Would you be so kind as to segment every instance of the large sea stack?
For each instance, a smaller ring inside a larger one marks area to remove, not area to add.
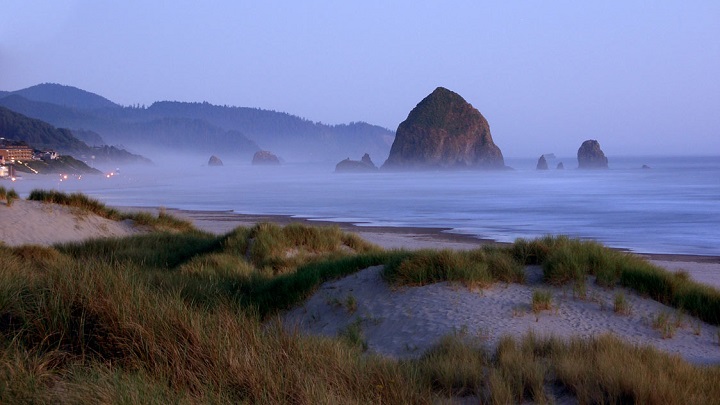
[[[600,145],[597,140],[585,140],[577,152],[578,166],[581,169],[608,169],[608,160],[600,147]]]
[[[493,142],[488,123],[480,112],[456,93],[442,87],[438,87],[418,104],[409,114],[406,120],[399,125],[388,159],[383,165],[383,169],[399,170],[456,169],[498,169],[505,168],[502,152]]]

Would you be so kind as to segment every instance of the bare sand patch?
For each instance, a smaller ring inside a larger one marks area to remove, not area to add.
[[[45,245],[81,241],[95,238],[128,236],[140,232],[130,221],[114,221],[89,213],[77,208],[35,201],[17,200],[10,207],[0,202],[0,241],[10,246],[16,246],[28,244]]]
[[[471,290],[459,284],[441,283],[418,287],[401,287],[393,290],[381,277],[382,266],[376,266],[344,278],[323,284],[315,294],[302,305],[282,315],[283,323],[290,328],[297,328],[304,333],[337,336],[351,324],[360,325],[369,351],[397,358],[415,357],[421,354],[446,335],[460,331],[480,336],[492,349],[504,335],[520,337],[531,330],[540,336],[587,337],[611,333],[632,344],[651,345],[666,352],[678,354],[689,361],[701,364],[720,364],[720,347],[717,335],[718,328],[700,321],[653,300],[641,297],[627,289],[604,289],[594,284],[592,277],[588,280],[585,298],[576,297],[571,287],[551,287],[540,284],[539,267],[528,268],[530,282],[526,285],[501,283],[483,290]],[[530,308],[534,289],[543,289],[551,292],[553,309],[535,314]],[[652,323],[664,313],[671,322],[676,322],[673,336],[664,338],[662,331],[655,328]],[[619,292],[623,293],[631,309],[628,315],[617,314],[613,309],[614,296]],[[353,302],[352,309],[345,305],[349,300]]]

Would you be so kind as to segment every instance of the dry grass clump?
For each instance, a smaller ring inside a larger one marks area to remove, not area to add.
[[[531,305],[532,311],[536,314],[544,310],[552,310],[552,293],[547,290],[534,290],[532,296],[532,300]]]
[[[76,193],[68,194],[53,190],[41,190],[37,189],[32,191],[28,197],[28,200],[69,206],[83,210],[114,221],[127,220],[131,220],[140,225],[148,226],[154,230],[161,231],[188,232],[195,229],[191,222],[174,217],[161,210],[157,216],[151,214],[146,212],[130,213],[121,213],[117,210],[109,207],[97,200],[89,197],[81,193]]]
[[[186,220],[180,219],[169,214],[165,210],[161,209],[156,216],[148,212],[126,213],[120,214],[120,219],[128,219],[139,225],[147,226],[157,231],[188,232],[195,230],[195,228],[191,222]]]
[[[104,204],[81,193],[77,193],[67,194],[59,191],[51,190],[42,190],[36,189],[31,191],[27,199],[33,201],[39,201],[49,203],[74,207],[82,209],[108,219],[115,220],[120,220],[122,215],[116,210],[108,207]]]
[[[268,268],[277,274],[294,270],[298,265],[309,261],[342,256],[352,253],[365,253],[379,250],[379,248],[363,240],[356,235],[343,232],[338,226],[326,227],[313,227],[295,223],[283,227],[270,223],[260,223],[251,228],[248,235],[249,239],[239,244],[247,248],[247,257],[257,268]],[[230,244],[230,238],[225,242]]]
[[[631,308],[629,303],[624,293],[622,292],[617,292],[614,297],[614,301],[613,308],[614,312],[623,315],[629,315],[631,312]]]
[[[580,403],[711,404],[717,401],[720,389],[716,382],[720,375],[720,368],[693,366],[679,357],[666,354],[649,347],[639,347],[628,344],[611,335],[588,339],[573,338],[568,341],[552,338],[540,338],[530,332],[518,341],[508,336],[502,339],[493,354],[481,346],[471,345],[456,336],[448,337],[414,364],[424,385],[431,385],[435,391],[447,397],[473,397],[475,402],[504,404],[525,402],[548,403],[575,401]]]
[[[14,189],[7,190],[5,187],[1,186],[0,185],[0,200],[5,200],[6,204],[6,206],[10,207],[14,204],[12,203],[20,197]]]
[[[490,249],[479,249],[467,251],[454,251],[446,249],[444,250],[421,250],[409,252],[397,252],[393,260],[386,263],[383,275],[389,282],[407,285],[424,285],[444,281],[461,282],[471,287],[485,287],[495,282],[524,282],[525,274],[523,266],[517,262],[508,254],[502,250]]]
[[[607,287],[622,285],[667,305],[682,309],[706,322],[720,326],[720,291],[713,288],[694,281],[682,273],[678,275],[653,265],[638,256],[609,249],[595,242],[575,240],[562,236],[555,237],[548,236],[530,241],[518,239],[510,249],[516,259],[528,264],[542,264],[545,281],[557,285],[568,283],[583,283],[588,275],[594,275],[599,285]]]

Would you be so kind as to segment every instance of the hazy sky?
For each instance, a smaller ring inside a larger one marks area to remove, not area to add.
[[[120,104],[148,104],[160,100],[199,101],[282,111],[325,123],[371,122],[394,130],[416,104],[439,85],[461,94],[487,117],[495,141],[506,156],[535,156],[549,152],[573,156],[583,139],[598,139],[608,156],[654,154],[720,154],[720,1],[519,1],[203,1],[127,1],[93,0],[59,1],[1,0],[0,33],[0,90],[16,90],[46,81],[75,86],[104,96]]]

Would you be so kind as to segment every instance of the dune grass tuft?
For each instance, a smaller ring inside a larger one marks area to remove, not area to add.
[[[13,204],[15,200],[19,199],[19,195],[17,193],[14,189],[9,189],[9,190],[2,186],[0,186],[0,200],[5,200],[6,204],[6,206],[11,207]]]
[[[517,260],[522,260],[526,264],[542,264],[544,278],[549,284],[559,285],[569,283],[583,283],[588,275],[594,275],[598,284],[605,287],[614,287],[618,284],[627,287],[667,305],[682,309],[688,313],[714,325],[720,325],[720,291],[697,282],[683,275],[678,275],[653,265],[638,256],[609,249],[595,242],[571,239],[564,236],[548,236],[530,241],[518,239],[510,249]]]
[[[492,249],[479,249],[467,251],[455,251],[447,250],[421,250],[409,252],[398,251],[391,261],[386,263],[384,274],[385,279],[392,283],[407,285],[424,285],[444,281],[461,282],[471,287],[485,287],[495,282],[524,282],[525,274],[523,266],[517,262],[505,251]]]
[[[547,290],[534,290],[532,296],[531,307],[534,313],[538,313],[544,310],[552,310],[552,293]]]
[[[107,207],[105,204],[82,193],[76,193],[68,194],[53,190],[41,190],[37,189],[32,191],[28,197],[28,200],[69,206],[78,208],[83,210],[114,221],[127,220],[131,220],[140,225],[144,225],[159,231],[166,231],[187,232],[195,229],[193,225],[188,221],[176,218],[168,214],[162,209],[156,217],[148,212],[126,213],[122,213],[115,209]]]
[[[613,308],[614,312],[623,315],[630,315],[631,311],[630,305],[624,293],[622,292],[617,292],[614,297],[614,303]]]

